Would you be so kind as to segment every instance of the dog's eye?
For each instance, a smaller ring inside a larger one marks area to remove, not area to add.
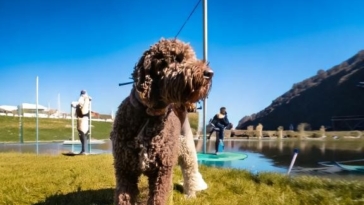
[[[157,59],[152,62],[152,66],[150,67],[152,67],[151,71],[152,71],[151,75],[155,74],[157,75],[161,74],[159,73],[168,66],[168,62],[167,62],[163,59]]]
[[[176,61],[179,63],[181,63],[182,62],[184,58],[184,54],[182,53],[180,53],[176,55],[175,60]]]
[[[164,56],[162,52],[157,52],[159,53],[155,53],[154,58],[159,59],[165,58],[164,57]]]
[[[168,63],[164,60],[159,62],[158,70],[161,71],[168,66]]]

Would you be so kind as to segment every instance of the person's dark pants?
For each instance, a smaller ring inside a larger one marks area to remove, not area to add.
[[[86,146],[87,138],[86,140],[87,136],[87,133],[85,133],[82,131],[78,130],[79,140],[80,138],[81,144],[81,153],[87,152],[86,151]]]
[[[219,127],[218,136],[216,137],[215,148],[216,152],[218,152],[218,147],[221,139],[222,141],[224,138],[224,132],[225,126],[219,123],[216,125],[215,125],[218,129]]]

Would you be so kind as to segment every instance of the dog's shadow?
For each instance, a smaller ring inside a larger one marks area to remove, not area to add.
[[[56,194],[49,196],[43,201],[36,203],[32,204],[35,205],[113,205],[114,189],[112,188],[106,188],[108,189],[88,190],[79,190],[74,192],[63,194]],[[183,188],[184,187],[179,184],[175,183],[173,185],[173,189],[178,192],[183,193]],[[144,203],[141,201],[137,202],[140,203]]]
[[[113,203],[114,188],[108,188],[107,189],[89,190],[80,190],[73,192],[63,194],[59,193],[47,197],[44,201],[33,204],[34,205],[89,205],[112,205]]]

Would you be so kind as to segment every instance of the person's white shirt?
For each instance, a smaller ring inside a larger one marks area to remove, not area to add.
[[[90,102],[92,98],[86,93],[80,96],[78,102],[78,106],[79,104],[83,114],[87,114],[89,112],[90,108]]]

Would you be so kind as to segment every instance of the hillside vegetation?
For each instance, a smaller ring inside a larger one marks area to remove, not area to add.
[[[261,122],[266,130],[275,130],[280,126],[284,126],[288,130],[290,123],[296,127],[299,123],[306,123],[310,124],[312,129],[319,129],[321,125],[327,126],[331,126],[331,118],[335,116],[357,116],[364,115],[364,89],[357,86],[359,82],[364,81],[364,49],[351,58],[336,66],[328,70],[319,70],[316,75],[302,81],[293,85],[291,89],[273,101],[271,105],[259,112],[245,117],[240,120],[237,129],[245,129],[250,125],[256,125]],[[345,129],[344,125],[341,129]],[[359,129],[358,125],[356,128]]]

